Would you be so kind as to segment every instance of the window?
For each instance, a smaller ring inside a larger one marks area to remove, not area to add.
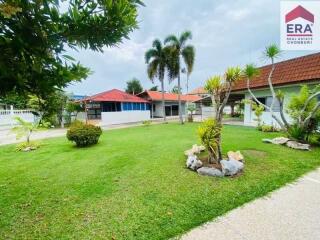
[[[146,106],[146,110],[150,110],[150,104],[147,103]]]
[[[257,100],[263,104],[266,104],[266,97],[261,97],[263,98],[257,98]]]
[[[103,102],[102,108],[103,110],[103,112],[116,112],[121,111],[121,103],[119,102]]]
[[[141,110],[145,111],[146,109],[145,103],[141,103]]]

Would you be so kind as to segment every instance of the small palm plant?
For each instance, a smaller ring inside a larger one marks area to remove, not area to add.
[[[216,120],[212,119],[207,119],[199,126],[198,130],[198,134],[202,143],[206,148],[209,154],[209,163],[218,163],[220,159],[219,158],[219,140],[221,133],[221,124],[219,124]]]
[[[26,151],[33,150],[37,148],[38,148],[38,144],[33,143],[32,144],[30,140],[32,133],[38,130],[43,129],[47,129],[50,125],[50,123],[44,122],[40,124],[39,122],[31,123],[26,121],[19,117],[18,117],[13,118],[17,121],[18,125],[13,128],[12,130],[16,135],[16,139],[20,139],[24,136],[26,141],[21,144],[17,145],[17,150],[22,151],[20,150]]]
[[[26,143],[29,144],[30,144],[30,138],[32,134],[38,127],[38,123],[31,123],[26,121],[19,117],[18,117],[13,118],[17,121],[18,125],[13,128],[12,130],[16,135],[16,139],[20,139],[23,137],[27,138],[26,139]]]

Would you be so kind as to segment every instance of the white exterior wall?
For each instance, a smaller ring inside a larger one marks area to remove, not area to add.
[[[155,104],[155,111],[153,113],[153,117],[163,117],[164,113],[163,115],[163,111],[162,102],[160,101],[158,102],[154,102],[151,104]],[[181,102],[182,110],[182,115],[185,115],[186,109],[186,104],[185,102]],[[177,102],[165,102],[165,106],[178,105],[180,104]],[[151,105],[151,109],[152,111],[152,107]]]
[[[300,91],[301,86],[291,86],[287,87],[275,88],[275,91],[280,90],[284,93],[284,114],[289,123],[290,122],[293,121],[292,120],[285,110],[292,96],[298,94]],[[251,105],[249,104],[245,104],[244,117],[244,125],[251,126],[256,126],[257,124],[256,117],[253,110],[251,109]],[[278,127],[279,127],[277,122],[272,117],[270,113],[265,111],[262,115],[261,119],[264,124],[271,125]],[[272,96],[270,91],[271,90],[268,89],[264,90],[252,90],[253,93],[257,98],[262,97]],[[248,93],[246,93],[245,96],[246,99],[251,99],[251,95]],[[275,114],[281,119],[280,117],[280,113],[276,112]]]
[[[101,115],[101,125],[107,125],[118,124],[127,123],[140,122],[148,120],[150,120],[150,112],[149,110],[141,111],[136,110],[132,111],[112,112],[102,112]]]

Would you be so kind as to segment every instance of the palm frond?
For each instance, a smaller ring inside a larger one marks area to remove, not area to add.
[[[145,54],[145,62],[148,64],[152,58],[157,58],[158,56],[158,52],[154,49],[149,49]]]
[[[254,78],[255,77],[260,75],[260,70],[253,64],[247,64],[244,70],[243,71],[243,75],[249,79],[250,80]]]
[[[183,32],[180,36],[179,41],[181,46],[182,46],[187,42],[185,41],[190,40],[192,39],[192,35],[191,31],[187,31]]]
[[[159,76],[158,75],[158,70],[157,72],[159,64],[159,63],[158,59],[154,59],[153,61],[149,63],[147,70],[147,72],[149,79],[153,82],[155,77]]]
[[[179,41],[177,37],[174,35],[170,35],[166,37],[164,41],[164,44],[174,45],[177,46],[179,45]]]
[[[182,51],[182,56],[187,67],[187,73],[190,75],[193,70],[194,63],[195,59],[195,48],[191,45],[187,45]]]
[[[239,80],[242,76],[242,71],[240,67],[230,67],[226,70],[225,75],[225,80],[230,83],[233,83]]]
[[[276,58],[280,56],[281,52],[280,48],[275,44],[270,44],[272,45],[267,46],[264,52],[264,56],[268,58],[272,59]]]
[[[215,75],[217,76],[213,76],[209,78],[206,82],[204,87],[206,91],[207,91],[211,94],[214,94],[215,92],[220,90],[223,86],[222,81],[222,77],[219,75]]]
[[[153,45],[153,49],[154,48],[159,52],[163,51],[162,50],[162,44],[160,40],[159,39],[155,39],[153,42],[152,47]]]

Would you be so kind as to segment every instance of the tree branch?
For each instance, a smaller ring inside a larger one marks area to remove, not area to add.
[[[320,102],[318,102],[311,112],[308,117],[304,120],[302,125],[304,126],[302,127],[305,127],[309,124],[310,120],[314,117],[316,113],[320,108]]]

